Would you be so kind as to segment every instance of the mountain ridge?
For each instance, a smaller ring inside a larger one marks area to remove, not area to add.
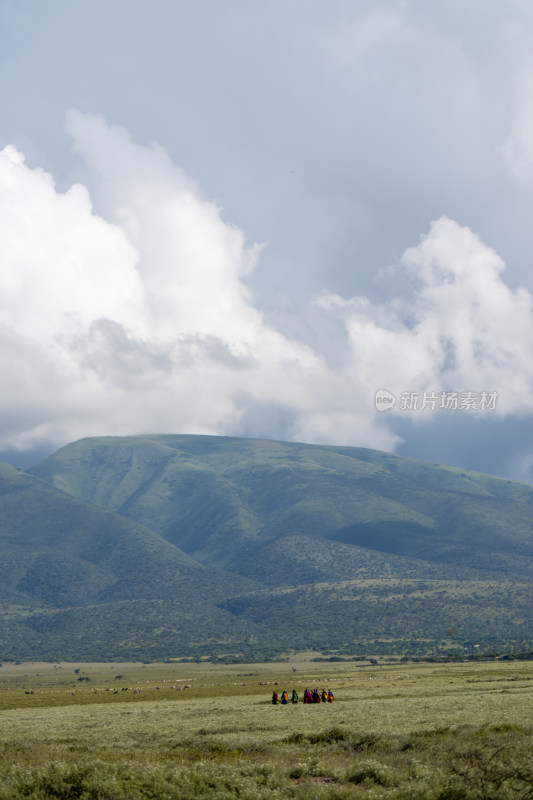
[[[260,541],[265,544],[287,534],[314,535],[351,544],[382,550],[392,527],[397,546],[393,553],[400,555],[406,547],[413,556],[413,539],[418,541],[417,557],[426,561],[442,538],[441,550],[465,555],[462,539],[465,535],[480,548],[503,539],[526,559],[528,571],[533,563],[533,544],[528,534],[533,522],[533,487],[475,473],[404,458],[367,449],[190,435],[148,435],[139,437],[88,439],[68,446],[30,471],[87,501],[118,512],[147,525],[204,564],[215,558],[237,568],[243,556],[239,550],[233,560],[227,548],[235,545],[235,536],[244,549]],[[71,483],[81,456],[90,467],[91,475],[79,488]],[[112,496],[106,495],[109,486],[118,486],[122,495],[115,491]],[[514,567],[523,572],[524,563],[518,560]],[[492,513],[484,513],[488,504]],[[429,537],[425,546],[422,535]]]
[[[7,465],[0,468],[0,545],[3,556],[0,572],[0,658],[20,654],[98,658],[167,657],[271,657],[292,649],[342,652],[435,653],[457,652],[474,645],[512,650],[533,648],[533,487],[474,472],[360,448],[195,435],[149,434],[126,437],[91,437],[69,444],[19,476],[19,492]],[[16,530],[20,546],[12,544]]]

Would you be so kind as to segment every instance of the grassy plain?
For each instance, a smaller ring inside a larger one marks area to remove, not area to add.
[[[435,800],[531,798],[533,794],[533,726],[533,664],[529,662],[495,662],[430,665],[418,664],[363,665],[352,663],[320,664],[302,660],[284,663],[219,666],[208,664],[4,664],[0,669],[0,800],[53,798],[99,800],[218,798],[294,798],[298,800],[390,797]],[[333,688],[334,704],[272,706],[271,691],[296,688],[301,697],[306,686]]]

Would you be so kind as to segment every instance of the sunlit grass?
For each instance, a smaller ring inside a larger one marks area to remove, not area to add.
[[[0,712],[0,798],[67,798],[161,798],[364,797],[476,798],[481,773],[498,788],[485,797],[520,798],[533,784],[528,765],[533,735],[528,725],[533,713],[533,664],[524,662],[370,667],[315,665],[309,663],[223,667],[191,665],[128,665],[117,682],[117,666],[86,666],[78,672],[40,667],[39,673],[2,668],[2,699],[9,698],[11,706]],[[332,687],[336,698],[333,704],[274,706],[269,702],[276,681],[276,690],[297,688],[301,696],[306,685]],[[90,672],[91,682],[72,690],[80,674]],[[33,683],[32,696],[19,683]],[[189,689],[172,688],[187,682]],[[143,686],[136,695],[133,686]]]

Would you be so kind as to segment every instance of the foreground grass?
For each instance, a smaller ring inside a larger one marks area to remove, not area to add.
[[[0,669],[0,798],[83,798],[88,800],[224,798],[371,798],[385,797],[436,800],[533,798],[533,772],[530,755],[533,750],[533,665],[527,663],[386,666],[360,669],[353,665],[329,666],[302,663],[229,667],[161,665],[129,665],[95,666],[73,667],[5,668]],[[332,705],[272,707],[270,697],[275,681],[277,690],[319,685],[333,688],[337,700]]]

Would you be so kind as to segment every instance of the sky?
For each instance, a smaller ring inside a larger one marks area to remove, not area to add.
[[[87,436],[168,433],[214,434],[369,447],[533,483],[533,6],[526,0],[253,0],[0,0],[0,459],[24,468],[69,442]]]

